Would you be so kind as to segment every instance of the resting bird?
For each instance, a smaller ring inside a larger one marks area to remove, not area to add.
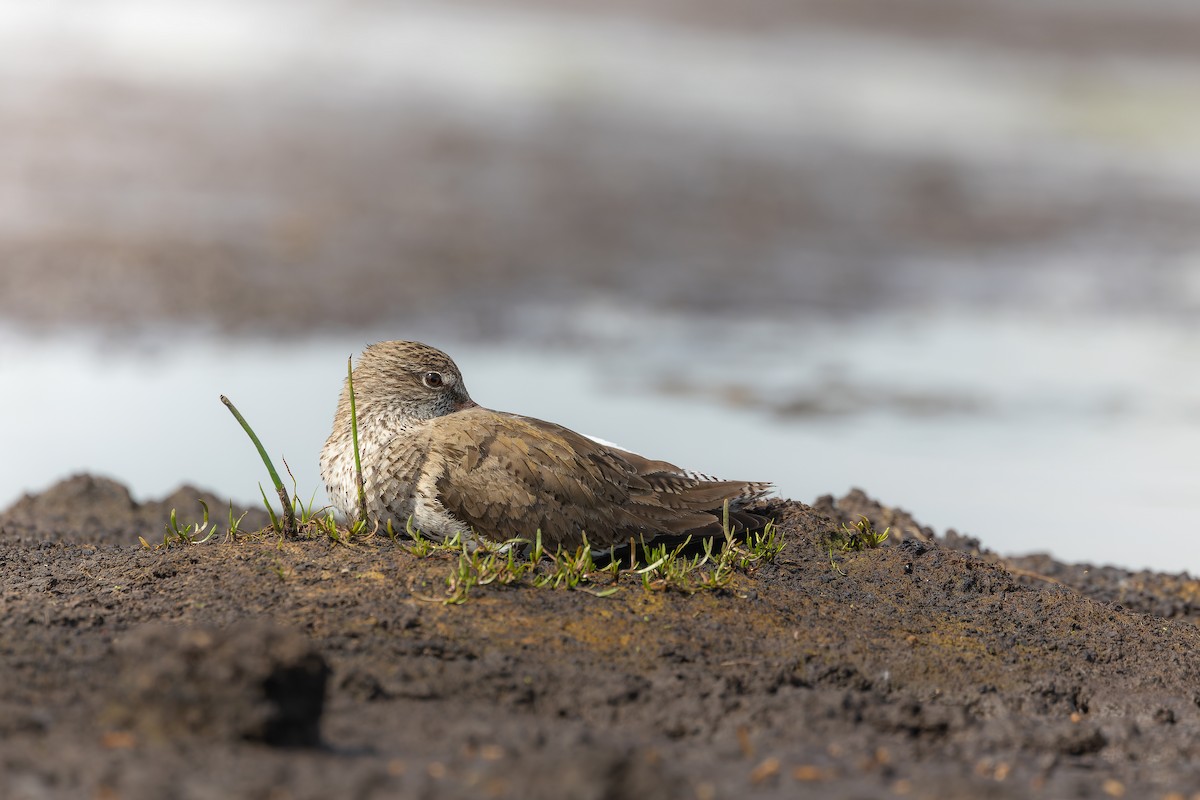
[[[741,506],[772,491],[770,483],[719,480],[641,456],[549,422],[480,407],[469,396],[459,369],[445,353],[419,342],[391,340],[366,347],[353,370],[362,469],[369,521],[402,530],[411,517],[413,527],[431,538],[446,539],[460,532],[468,541],[531,538],[540,530],[545,545],[575,547],[582,543],[604,548],[661,536],[712,535],[721,533],[725,503],[729,503],[731,528],[758,529],[766,522]],[[353,452],[348,382],[341,393],[332,429],[320,456],[321,470],[332,503],[352,521],[359,515]]]

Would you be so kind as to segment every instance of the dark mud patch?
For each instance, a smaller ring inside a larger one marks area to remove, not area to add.
[[[859,489],[855,489],[842,498],[836,499],[828,495],[818,498],[813,507],[840,523],[851,523],[864,516],[879,530],[890,528],[900,542],[911,540],[926,542],[936,541],[942,546],[972,554],[988,562],[1001,565],[1022,585],[1032,587],[1060,587],[1077,591],[1095,600],[1116,605],[1121,609],[1162,617],[1200,620],[1200,581],[1185,572],[1172,574],[1141,570],[1135,571],[1109,565],[1062,563],[1044,552],[1014,557],[1002,556],[987,548],[979,540],[950,529],[939,537],[932,528],[922,525],[903,509],[884,506]],[[1131,549],[1137,543],[1131,540]]]
[[[1036,579],[1031,565],[1016,573],[993,555],[950,546],[915,523],[880,549],[841,556],[832,570],[822,537],[852,513],[888,514],[899,531],[903,516],[860,495],[821,503],[824,512],[790,500],[771,505],[788,538],[780,558],[717,593],[648,592],[630,575],[612,597],[525,588],[483,588],[461,607],[438,604],[451,563],[441,556],[418,559],[384,538],[350,547],[262,538],[147,551],[136,542],[161,526],[145,505],[113,518],[85,512],[79,492],[59,486],[0,515],[0,796],[13,797],[665,797],[963,797],[1164,796],[1199,786],[1200,628],[1101,599],[1108,583],[1086,584],[1093,572],[1063,572],[1054,580]],[[1181,577],[1146,575],[1139,585],[1146,597],[1175,598]],[[73,499],[70,514],[48,501],[58,491]],[[279,722],[305,734],[293,739],[270,733]],[[120,500],[112,486],[97,483],[92,490]]]

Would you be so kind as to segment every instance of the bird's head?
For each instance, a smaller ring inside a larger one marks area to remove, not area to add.
[[[450,357],[436,348],[415,341],[387,341],[368,346],[363,352],[353,370],[355,397],[360,415],[371,413],[397,414],[411,421],[423,421],[475,406],[467,391],[458,368]],[[348,390],[342,393],[348,401]]]

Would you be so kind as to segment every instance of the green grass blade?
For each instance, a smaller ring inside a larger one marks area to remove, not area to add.
[[[222,394],[219,399],[231,412],[247,434],[255,446],[271,477],[282,504],[284,519],[284,534],[288,536],[295,536],[298,532],[294,510],[286,489],[270,458],[258,437],[245,419],[230,400]]]
[[[267,497],[263,488],[260,482],[259,486],[264,504],[271,520],[271,526],[274,531],[282,531],[279,521]]]
[[[351,420],[351,428],[358,499],[359,519],[365,522],[367,518],[367,506],[360,455],[356,406],[356,400],[353,383],[353,356],[348,357],[347,383],[350,402]]]

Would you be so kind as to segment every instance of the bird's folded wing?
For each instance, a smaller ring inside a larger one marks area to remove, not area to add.
[[[719,520],[711,513],[727,500],[746,499],[759,485],[736,481],[708,481],[663,462],[653,461],[607,446],[552,423],[475,407],[431,420],[422,432],[422,449],[429,453],[425,469],[435,475],[438,498],[448,512],[488,538],[500,540],[515,536],[532,536],[538,529],[549,546],[576,538],[582,531],[592,545],[604,547],[644,536],[647,541],[658,533],[679,534],[711,526]]]

